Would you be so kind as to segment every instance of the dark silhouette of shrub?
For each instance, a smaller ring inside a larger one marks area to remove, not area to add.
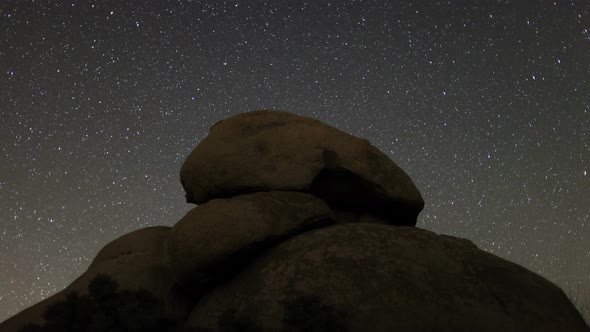
[[[311,296],[304,296],[295,299],[284,304],[284,313],[283,322],[285,326],[289,328],[289,331],[300,331],[313,332],[317,331],[328,332],[344,332],[348,331],[344,322],[345,318],[345,314],[330,306],[323,304],[317,297]]]
[[[117,296],[118,285],[116,281],[107,275],[103,274],[97,274],[91,281],[88,286],[89,296],[97,302],[105,302],[111,300]]]
[[[67,294],[65,300],[61,302],[58,302],[48,307],[43,316],[47,323],[43,331],[65,331],[78,331],[85,330],[89,320],[95,308],[90,298],[86,296],[81,296],[74,292]]]
[[[44,331],[43,328],[36,324],[28,324],[19,330],[19,332],[40,332]]]
[[[283,303],[284,316],[283,317],[283,332],[344,332],[348,331],[345,322],[345,314],[337,309],[321,303],[320,299],[314,296],[303,296]],[[219,318],[218,323],[219,331],[224,332],[280,332],[275,330],[264,329],[257,325],[255,321],[247,315],[238,313],[236,309],[228,309]]]
[[[65,300],[49,305],[43,316],[46,321],[45,325],[30,324],[22,328],[19,332],[124,332],[190,332],[185,328],[180,326],[176,321],[165,314],[163,303],[156,296],[145,290],[130,291],[126,290],[119,292],[117,282],[107,275],[99,274],[88,284],[89,295],[80,295],[74,292],[67,294]]]
[[[220,332],[235,332],[239,331],[246,332],[262,332],[263,330],[256,325],[254,321],[248,317],[243,315],[238,315],[236,309],[229,309],[224,312],[218,319],[218,324]]]
[[[117,282],[107,275],[97,275],[88,285],[88,295],[80,295],[74,292],[68,293],[63,301],[57,302],[47,307],[43,317],[46,321],[45,325],[29,324],[20,329],[19,332],[200,332],[210,332],[206,329],[194,330],[175,320],[165,313],[163,302],[151,293],[145,290],[125,290],[119,291]],[[317,297],[307,296],[283,303],[284,314],[283,323],[286,332],[306,331],[313,332],[317,331],[328,332],[346,332],[345,315],[341,312],[322,303]],[[228,310],[219,317],[218,325],[221,332],[259,332],[263,331],[249,315],[239,314],[236,310]]]

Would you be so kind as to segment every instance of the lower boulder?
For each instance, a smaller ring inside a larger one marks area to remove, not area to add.
[[[176,293],[180,296],[196,298],[216,285],[231,277],[243,266],[247,264],[263,251],[292,236],[316,228],[330,225],[334,222],[332,212],[326,203],[314,196],[306,193],[283,191],[270,191],[241,195],[226,199],[214,199],[191,210],[173,227],[167,242],[167,248],[171,268],[176,279],[175,284]]]
[[[411,227],[395,227],[377,224],[344,224],[311,231],[293,238],[268,251],[228,282],[204,296],[194,308],[188,319],[188,325],[198,329],[217,331],[437,331],[515,331],[590,331],[577,311],[560,288],[552,283],[520,266],[480,250],[469,241],[447,236],[440,236],[428,231]]]

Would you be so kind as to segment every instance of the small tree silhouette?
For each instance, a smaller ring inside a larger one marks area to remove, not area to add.
[[[42,327],[41,327],[37,324],[28,324],[19,330],[19,332],[40,332],[44,331]]]
[[[283,328],[279,331],[284,332],[344,332],[348,331],[345,321],[346,316],[344,312],[322,303],[318,297],[314,296],[303,296],[282,302],[284,311],[283,322]],[[218,319],[219,330],[223,332],[280,332],[274,330],[264,329],[257,325],[256,320],[234,309],[228,309]]]
[[[284,325],[289,328],[289,331],[305,331],[313,332],[317,331],[330,332],[344,332],[348,330],[344,321],[346,316],[344,313],[332,307],[322,303],[318,297],[312,296],[302,296],[289,301],[284,304],[285,315],[283,319]]]
[[[174,320],[165,314],[163,302],[149,292],[144,290],[118,292],[118,285],[116,281],[107,275],[99,274],[89,283],[87,296],[82,296],[74,292],[67,294],[65,300],[49,305],[43,316],[46,321],[46,325],[29,324],[22,328],[19,332],[124,332],[189,332],[187,328],[182,327]]]
[[[94,310],[94,305],[87,296],[81,296],[74,292],[66,294],[66,298],[63,302],[58,302],[48,307],[43,316],[47,322],[44,331],[61,331],[65,332],[74,331],[83,331],[87,329],[87,325],[91,317]]]
[[[88,287],[89,295],[91,298],[97,302],[103,302],[111,300],[117,296],[118,284],[116,281],[109,276],[105,274],[98,274],[91,280]]]
[[[262,332],[263,330],[257,326],[253,320],[248,317],[244,316],[239,316],[236,309],[228,309],[219,317],[218,322],[219,330],[222,332],[235,332],[239,331],[244,332]]]

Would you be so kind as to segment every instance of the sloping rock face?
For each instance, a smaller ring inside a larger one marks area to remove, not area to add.
[[[263,331],[318,331],[326,329],[336,331],[491,331],[587,331],[585,325],[561,289],[539,276],[521,267],[480,250],[468,241],[441,236],[417,228],[370,224],[350,224],[325,228],[304,234],[285,242],[262,256],[232,280],[204,297],[190,315],[189,322],[192,326],[216,331],[229,328]]]
[[[283,112],[258,111],[238,115],[214,125],[209,135],[191,154],[182,166],[181,179],[189,201],[200,203],[172,227],[151,227],[127,234],[105,246],[98,254],[87,271],[63,291],[0,324],[0,332],[18,332],[26,323],[43,323],[42,314],[48,306],[64,299],[70,290],[86,295],[89,281],[98,274],[107,274],[117,281],[121,290],[147,289],[165,304],[165,308],[181,326],[202,331],[478,331],[521,331],[590,332],[579,314],[560,289],[550,282],[521,267],[480,250],[470,241],[434,233],[413,227],[424,202],[410,178],[386,156],[364,140],[349,135],[315,120]]]
[[[273,190],[303,191],[311,193],[323,199],[334,208],[372,213],[394,224],[415,226],[417,216],[424,206],[424,201],[409,176],[388,157],[365,140],[350,135],[317,120],[281,111],[255,111],[234,116],[215,124],[206,138],[193,150],[181,168],[181,181],[186,193],[187,201],[200,204],[215,198],[224,198],[250,192]]]
[[[129,233],[111,242],[101,249],[85,273],[80,276],[64,290],[24,310],[15,316],[0,324],[0,332],[6,332],[17,331],[28,323],[43,323],[43,314],[46,308],[56,302],[63,301],[69,292],[76,292],[80,294],[87,294],[89,282],[98,274],[107,274],[117,281],[121,289],[135,290],[146,289],[171,306],[174,306],[174,300],[168,296],[173,283],[172,275],[169,270],[166,255],[165,242],[171,228],[164,226],[156,226],[142,229]]]

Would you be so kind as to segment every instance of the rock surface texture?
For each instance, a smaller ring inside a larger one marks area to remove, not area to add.
[[[588,326],[560,288],[531,271],[481,250],[468,240],[433,233],[414,226],[424,203],[420,193],[408,175],[367,141],[350,135],[316,120],[280,111],[257,111],[237,115],[213,125],[209,135],[193,151],[181,167],[181,180],[188,201],[199,204],[172,227],[151,227],[130,233],[110,243],[99,252],[87,271],[63,291],[29,308],[0,324],[0,332],[17,332],[27,323],[43,323],[43,311],[73,291],[84,294],[90,280],[99,273],[111,275],[123,289],[145,289],[155,295],[185,331],[503,331],[590,332]]]
[[[541,277],[517,265],[480,250],[468,241],[439,236],[431,232],[417,228],[370,224],[345,224],[321,229],[303,234],[283,243],[259,258],[231,281],[205,296],[194,309],[189,318],[190,325],[217,330],[224,324],[237,327],[247,326],[264,331],[287,331],[302,321],[319,321],[326,326],[353,331],[571,331],[583,329],[575,323],[579,317],[559,288]],[[308,306],[325,307],[329,313],[304,311]],[[302,331],[310,330],[300,326],[296,326]]]

